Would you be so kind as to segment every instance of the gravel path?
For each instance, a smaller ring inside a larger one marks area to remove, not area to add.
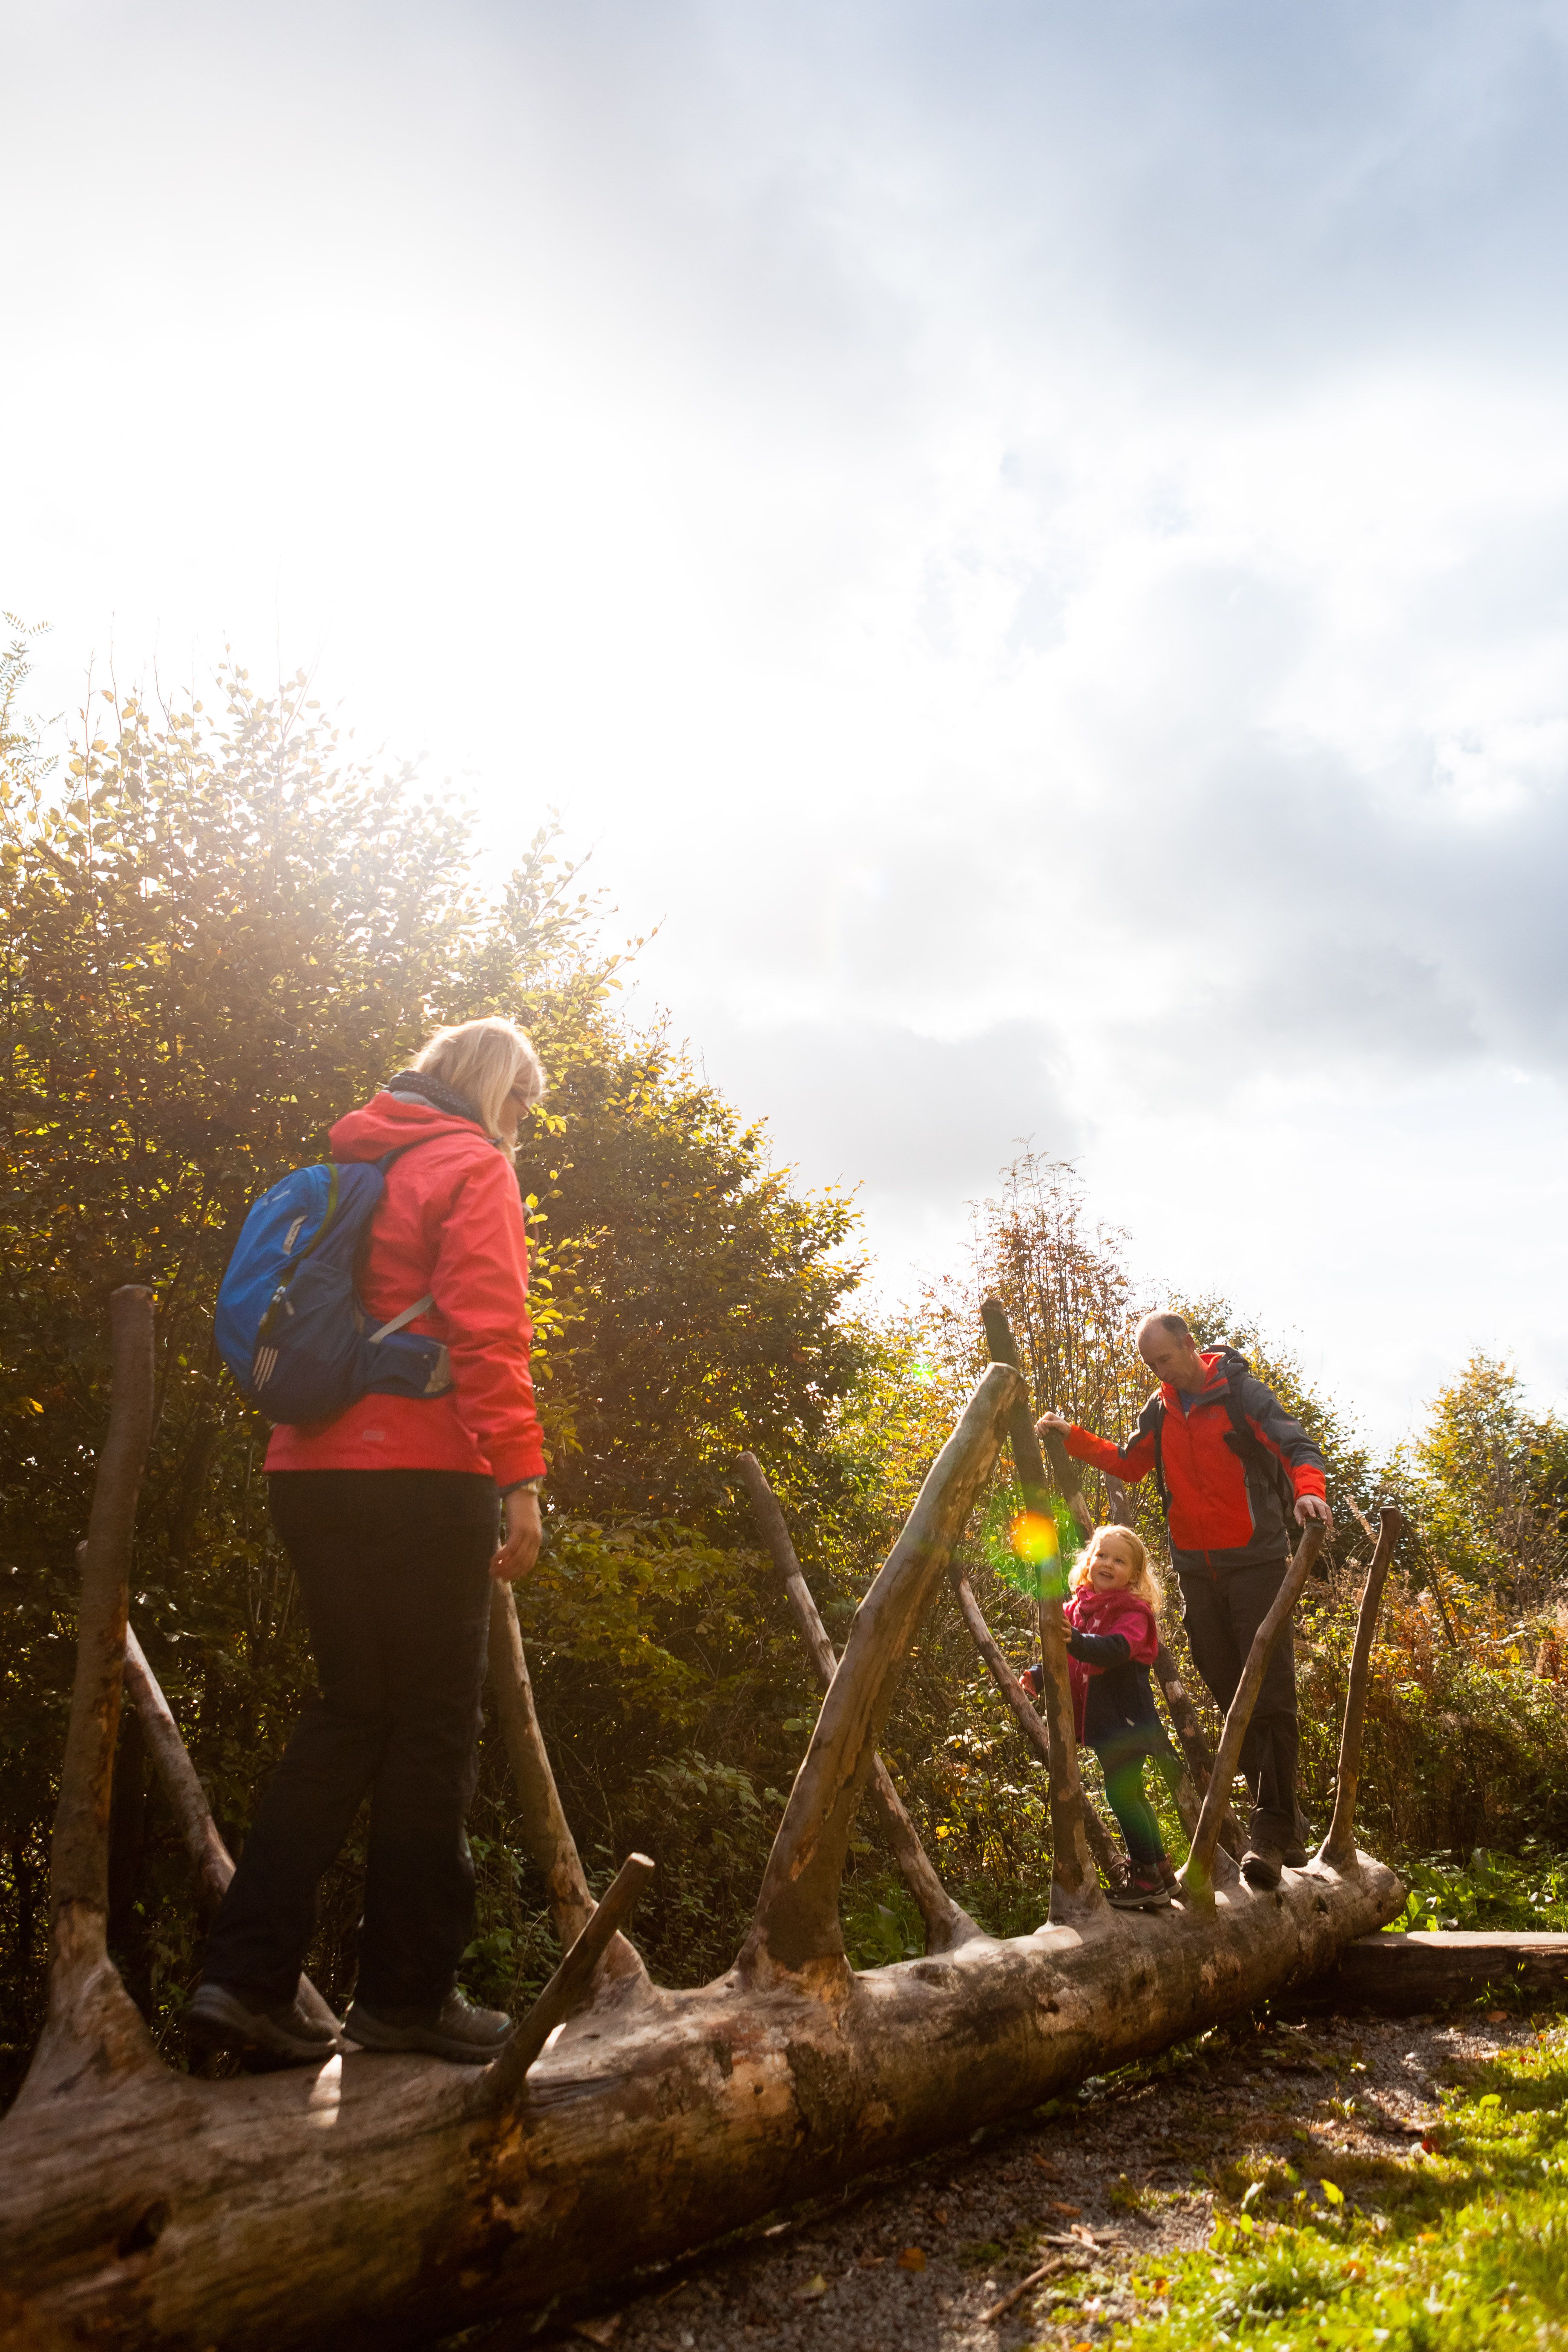
[[[1161,2249],[1195,2248],[1210,2232],[1216,2200],[1240,2195],[1247,2175],[1263,2162],[1290,2163],[1302,2179],[1339,2172],[1363,2202],[1375,2205],[1378,2179],[1419,2158],[1422,2129],[1436,2119],[1435,2087],[1462,2065],[1530,2035],[1529,2023],[1493,2012],[1485,2021],[1316,2018],[1241,2040],[1216,2037],[1195,2054],[1131,2083],[1088,2086],[1023,2123],[867,2182],[830,2211],[780,2222],[704,2259],[674,2267],[636,2297],[578,2319],[568,2334],[532,2339],[581,2352],[584,2341],[623,2352],[1016,2352],[1024,2344],[1068,2347],[1098,2341],[1136,2308],[1126,2278],[1132,2263]],[[985,2315],[1044,2263],[1053,2268],[996,2319]]]

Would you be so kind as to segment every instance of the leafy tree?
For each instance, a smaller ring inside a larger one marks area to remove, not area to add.
[[[137,695],[94,694],[58,782],[14,713],[26,646],[0,671],[1,1130],[5,1156],[0,1410],[15,1438],[0,1468],[0,1932],[13,2047],[37,2018],[47,1836],[71,1670],[75,1564],[104,1412],[106,1296],[120,1282],[148,1282],[159,1297],[158,1420],[139,1525],[133,1612],[228,1838],[240,1841],[258,1781],[297,1713],[310,1674],[291,1577],[267,1525],[261,1472],[267,1431],[218,1370],[210,1339],[215,1288],[248,1202],[288,1167],[321,1156],[331,1119],[374,1091],[436,1024],[500,1009],[530,1026],[553,1081],[519,1160],[534,1213],[533,1293],[546,1436],[556,1465],[548,1560],[531,1601],[541,1658],[540,1701],[593,1829],[613,1838],[644,1773],[729,1723],[742,1691],[781,1679],[788,1696],[763,1708],[772,1734],[738,1743],[788,1777],[781,1728],[804,1684],[784,1628],[763,1629],[722,1469],[742,1444],[764,1442],[804,1479],[827,1454],[836,1401],[856,1380],[859,1344],[837,1311],[855,1278],[843,1202],[799,1202],[768,1167],[765,1148],[662,1041],[627,1038],[613,1013],[616,959],[597,949],[595,912],[541,832],[499,898],[475,890],[468,817],[407,768],[363,759],[321,714],[302,676],[265,696],[236,665],[219,673],[217,703],[157,710]],[[198,1940],[187,1871],[129,1724],[117,1777],[115,1940],[138,1993],[164,2018],[193,1967]],[[511,1851],[505,1770],[486,1759],[487,1935],[530,1894]],[[352,1852],[325,1895],[320,1968],[340,1988],[352,1970],[358,1861]]]
[[[1568,1430],[1555,1416],[1532,1414],[1527,1408],[1519,1374],[1511,1365],[1477,1351],[1458,1380],[1441,1391],[1429,1409],[1426,1429],[1405,1459],[1411,1476],[1410,1505],[1428,1547],[1469,1584],[1494,1588],[1511,1603],[1540,1607],[1562,1581],[1568,1560]]]

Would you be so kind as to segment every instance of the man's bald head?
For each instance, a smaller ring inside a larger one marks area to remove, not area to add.
[[[1184,1317],[1172,1311],[1161,1311],[1145,1317],[1138,1328],[1137,1344],[1140,1355],[1161,1380],[1190,1394],[1204,1387],[1208,1377],[1190,1327]]]

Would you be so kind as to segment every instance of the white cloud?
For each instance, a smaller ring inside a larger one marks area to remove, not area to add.
[[[812,1174],[857,1180],[889,1266],[942,1249],[1017,1135],[1074,1152],[1156,1272],[1258,1300],[1388,1424],[1478,1335],[1516,1343],[1544,1390],[1568,1388],[1568,1349],[1540,1304],[1563,1146],[1568,485],[1562,112],[1568,13],[1559,0],[1344,1],[1295,13],[1219,0],[816,5],[196,9],[157,1],[133,15],[91,5],[20,21],[2,185],[31,236],[16,267],[4,404],[11,473],[3,602],[58,625],[41,700],[69,702],[88,648],[182,675],[232,639],[254,667],[313,658],[358,725],[472,777],[500,854],[557,800],[636,929],[665,918],[642,984]]]

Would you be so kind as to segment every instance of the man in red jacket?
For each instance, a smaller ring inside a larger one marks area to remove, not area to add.
[[[1154,1472],[1184,1599],[1184,1622],[1195,1664],[1222,1711],[1233,1698],[1255,1633],[1279,1591],[1290,1554],[1292,1526],[1318,1518],[1331,1528],[1321,1453],[1233,1348],[1199,1349],[1184,1318],[1166,1312],[1146,1318],[1137,1337],[1140,1353],[1163,1384],[1142,1410],[1135,1434],[1121,1448],[1053,1412],[1038,1424],[1060,1431],[1068,1454],[1131,1485]],[[1248,1846],[1241,1865],[1250,1885],[1265,1890],[1278,1885],[1282,1867],[1304,1864],[1296,1800],[1299,1733],[1291,1630],[1288,1625],[1273,1651],[1240,1757],[1255,1801]]]

